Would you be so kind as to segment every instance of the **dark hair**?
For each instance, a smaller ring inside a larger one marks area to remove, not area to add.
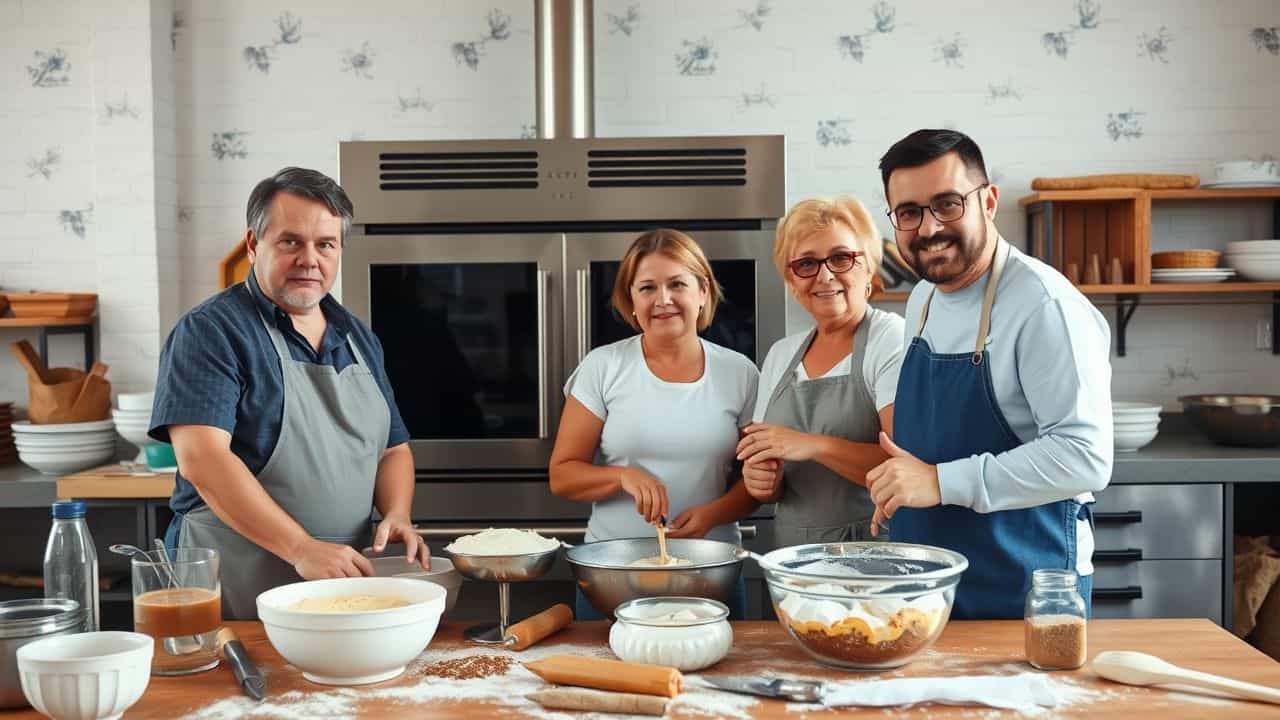
[[[977,175],[982,184],[989,182],[984,160],[980,148],[970,137],[961,132],[943,129],[922,129],[914,132],[895,143],[881,158],[879,166],[887,199],[889,179],[893,171],[902,168],[912,168],[922,166],[952,152],[957,152],[970,175]]]
[[[346,239],[353,217],[353,206],[348,196],[338,183],[319,171],[296,167],[286,167],[256,185],[250,195],[247,207],[247,226],[252,229],[256,238],[261,239],[266,231],[270,206],[277,193],[285,192],[323,203],[331,213],[342,218],[342,240]]]

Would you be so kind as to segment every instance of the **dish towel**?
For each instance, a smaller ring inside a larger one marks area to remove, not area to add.
[[[856,682],[825,682],[822,691],[822,704],[827,707],[848,706],[866,706],[881,707],[933,702],[954,705],[983,705],[1003,709],[1018,710],[1065,705],[1092,695],[1087,689],[1060,681],[1043,674],[1029,672],[1011,676],[920,677]]]

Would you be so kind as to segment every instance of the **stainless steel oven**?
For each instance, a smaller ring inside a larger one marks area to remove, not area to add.
[[[707,138],[600,138],[515,141],[355,142],[341,144],[341,181],[355,205],[355,222],[345,247],[342,271],[342,301],[378,334],[419,473],[512,471],[545,475],[568,377],[586,351],[633,332],[611,314],[608,298],[621,256],[638,234],[657,225],[684,229],[701,244],[727,295],[706,337],[760,361],[771,344],[785,334],[785,290],[772,265],[773,230],[784,209],[784,155],[781,135]]]

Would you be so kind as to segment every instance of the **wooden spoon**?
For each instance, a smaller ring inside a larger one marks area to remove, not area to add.
[[[1181,685],[1210,690],[1249,699],[1280,704],[1280,691],[1263,686],[1187,669],[1169,663],[1157,657],[1144,653],[1129,651],[1108,651],[1097,654],[1092,663],[1093,671],[1103,678],[1130,685]]]
[[[660,551],[659,555],[662,565],[667,565],[670,561],[670,557],[667,550],[666,537],[667,527],[664,519],[657,524],[657,537]]]

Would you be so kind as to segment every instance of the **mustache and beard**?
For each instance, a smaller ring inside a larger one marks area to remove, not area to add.
[[[964,274],[978,262],[985,246],[985,227],[978,236],[970,237],[960,233],[947,231],[937,233],[929,237],[916,236],[911,240],[904,258],[918,276],[936,285],[949,283]],[[930,248],[941,244],[950,244],[939,253],[933,255],[926,260],[921,259],[920,254]]]

